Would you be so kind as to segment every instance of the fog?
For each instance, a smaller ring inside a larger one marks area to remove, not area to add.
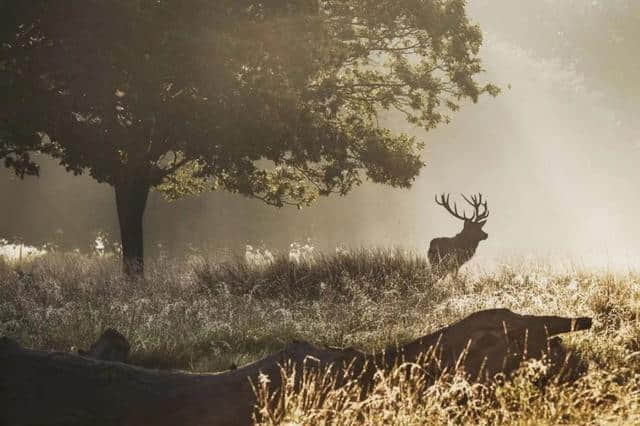
[[[366,184],[347,196],[324,199],[307,209],[267,207],[256,201],[225,193],[212,193],[171,203],[152,193],[145,217],[146,245],[152,249],[160,243],[180,251],[194,249],[239,251],[248,243],[283,251],[290,242],[309,240],[322,250],[333,250],[336,245],[402,247],[424,253],[431,237],[455,235],[462,225],[433,201],[435,193],[450,192],[460,200],[459,193],[482,192],[488,201],[491,213],[485,228],[490,237],[479,246],[477,263],[512,256],[559,256],[587,263],[635,262],[640,231],[636,218],[640,205],[636,160],[640,157],[640,124],[636,121],[640,91],[640,63],[636,44],[640,39],[640,8],[635,2],[614,0],[605,2],[563,1],[515,2],[508,0],[476,0],[469,3],[469,14],[486,35],[481,54],[487,72],[481,76],[504,89],[497,98],[484,97],[476,104],[468,104],[451,117],[453,122],[428,133],[408,126],[398,114],[385,114],[385,123],[394,130],[408,132],[426,141],[424,159],[427,164],[410,190],[397,190]],[[31,245],[56,240],[61,246],[85,248],[99,230],[118,238],[113,190],[84,176],[75,177],[50,160],[43,159],[41,178],[12,179],[5,169],[0,174],[0,238],[20,238]]]

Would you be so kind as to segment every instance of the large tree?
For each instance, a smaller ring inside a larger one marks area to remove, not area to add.
[[[422,142],[403,134],[395,134],[378,122],[380,112],[396,108],[414,125],[430,129],[449,119],[448,111],[456,111],[464,98],[476,101],[483,92],[496,93],[496,87],[473,80],[482,70],[478,52],[482,39],[480,29],[468,21],[463,0],[277,0],[262,2],[249,0],[26,0],[1,2],[0,83],[8,95],[0,102],[0,156],[21,175],[38,173],[27,152],[38,151],[54,156],[72,173],[88,173],[96,180],[114,186],[122,242],[124,271],[130,275],[143,272],[143,213],[150,188],[158,188],[172,198],[216,187],[253,197],[276,206],[310,204],[318,195],[345,194],[366,177],[374,182],[408,188],[423,165],[419,155]]]

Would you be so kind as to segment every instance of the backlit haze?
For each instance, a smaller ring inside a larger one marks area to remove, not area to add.
[[[171,203],[152,192],[145,217],[146,241],[151,253],[158,242],[176,250],[224,248],[239,252],[248,244],[284,251],[290,242],[309,240],[320,249],[333,251],[336,246],[401,247],[425,253],[431,237],[454,235],[462,225],[433,201],[435,193],[450,192],[463,204],[458,193],[482,192],[489,202],[490,215],[485,229],[490,238],[480,244],[475,262],[480,264],[510,257],[544,257],[603,266],[635,263],[640,256],[640,197],[638,161],[640,157],[640,124],[637,119],[640,106],[640,3],[633,1],[551,1],[475,0],[468,3],[469,16],[482,28],[485,40],[481,55],[487,72],[481,77],[503,88],[498,98],[484,97],[476,104],[468,104],[452,117],[452,122],[429,133],[409,127],[398,114],[386,114],[385,121],[392,129],[408,132],[427,141],[424,158],[427,164],[411,190],[395,190],[366,183],[347,197],[322,199],[315,206],[301,210],[290,208],[277,209],[228,193],[212,193]],[[10,202],[0,202],[0,238],[20,237],[27,245],[57,240],[66,247],[86,249],[99,230],[118,238],[113,190],[84,176],[74,177],[52,161],[44,161],[40,178],[12,179],[4,168],[0,173],[0,197]]]

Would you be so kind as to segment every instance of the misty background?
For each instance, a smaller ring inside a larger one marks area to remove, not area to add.
[[[321,250],[332,251],[336,246],[401,247],[425,253],[431,238],[459,233],[462,224],[433,202],[435,193],[450,192],[463,204],[458,193],[482,192],[488,200],[491,213],[485,228],[490,237],[479,245],[476,263],[512,256],[562,256],[579,262],[603,264],[635,262],[638,257],[640,193],[636,163],[640,156],[640,125],[636,119],[640,94],[640,3],[630,0],[585,1],[579,0],[520,2],[509,0],[471,0],[468,6],[469,17],[482,28],[485,38],[481,54],[487,72],[482,77],[504,89],[497,98],[484,97],[476,104],[468,104],[452,117],[452,122],[428,133],[411,127],[398,114],[386,114],[386,124],[394,130],[409,132],[427,143],[423,156],[426,165],[411,190],[397,190],[366,183],[347,196],[324,198],[308,209],[276,208],[226,192],[209,193],[169,203],[152,191],[145,216],[145,245],[149,254],[157,253],[159,243],[176,254],[193,249],[243,251],[246,244],[282,251],[293,241],[310,241]],[[113,189],[86,176],[70,175],[52,159],[41,158],[41,178],[16,179],[8,170],[0,169],[0,238],[19,239],[28,245],[54,242],[65,248],[87,250],[98,232],[106,232],[113,241],[119,239]]]

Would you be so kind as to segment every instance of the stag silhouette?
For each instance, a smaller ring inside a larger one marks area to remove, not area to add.
[[[489,235],[482,230],[489,214],[487,202],[482,200],[482,194],[472,195],[470,200],[461,194],[464,200],[474,208],[474,212],[471,217],[467,217],[464,209],[461,216],[458,212],[456,202],[452,210],[449,201],[449,194],[443,194],[439,198],[436,195],[435,200],[437,204],[443,206],[450,214],[464,222],[462,231],[453,237],[442,237],[431,240],[428,252],[428,256],[432,269],[437,276],[442,277],[451,272],[456,275],[461,266],[473,257],[480,241],[487,239]]]

